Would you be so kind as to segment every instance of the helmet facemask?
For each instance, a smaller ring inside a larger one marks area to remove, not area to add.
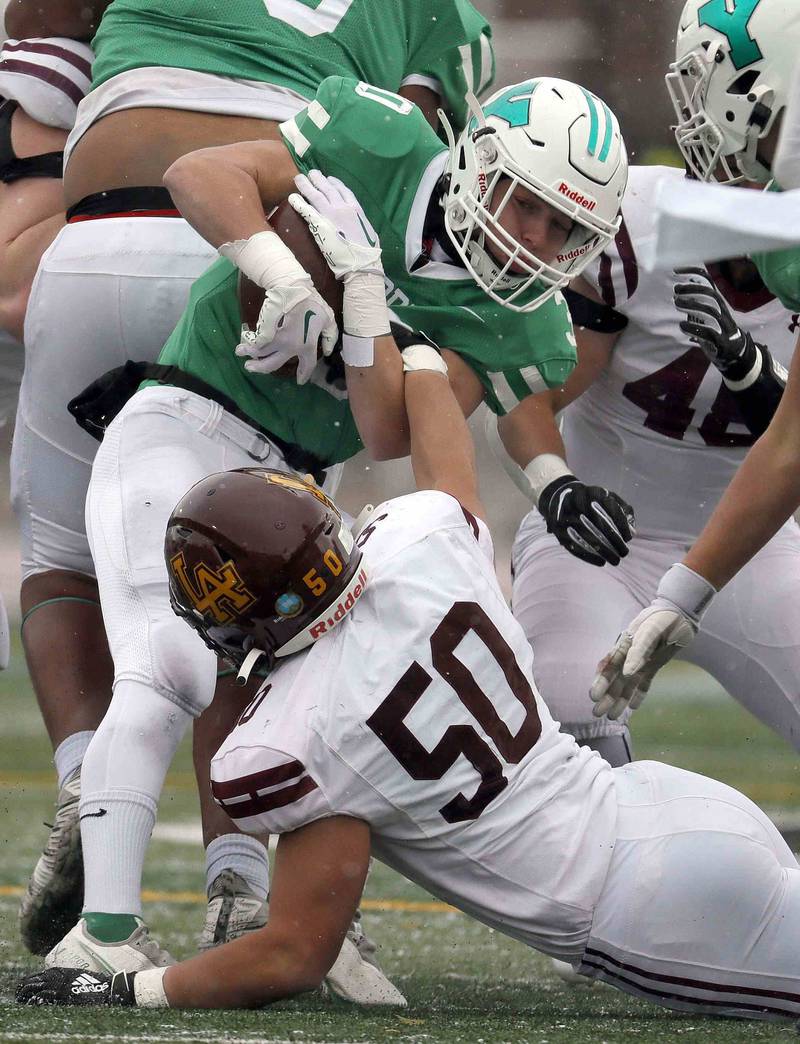
[[[475,97],[468,95],[474,117],[456,141],[447,120],[439,113],[448,137],[450,156],[447,172],[449,181],[444,202],[444,226],[461,260],[480,287],[496,302],[516,312],[531,312],[542,305],[572,279],[602,251],[618,231],[620,220],[615,208],[614,220],[606,220],[598,213],[596,200],[578,190],[569,191],[577,180],[574,171],[564,171],[565,179],[549,184],[535,172],[542,143],[525,142],[527,167],[522,166],[509,147],[508,132],[519,133],[488,113],[490,124]],[[542,259],[513,238],[501,225],[502,215],[519,186],[570,219],[573,228],[554,260]]]

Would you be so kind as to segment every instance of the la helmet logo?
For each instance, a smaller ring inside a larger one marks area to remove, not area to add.
[[[215,570],[203,562],[196,564],[190,576],[182,551],[170,558],[170,565],[180,584],[195,609],[205,617],[212,616],[217,624],[230,623],[256,602],[255,596],[247,589],[232,561],[227,562]]]
[[[756,40],[751,36],[748,25],[761,0],[733,0],[732,7],[730,0],[709,0],[698,9],[698,26],[707,26],[723,34],[729,40],[731,60],[737,70],[741,69],[763,58],[763,54]]]

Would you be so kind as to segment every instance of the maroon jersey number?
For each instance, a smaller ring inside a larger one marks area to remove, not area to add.
[[[460,700],[478,722],[506,763],[518,764],[534,745],[541,734],[541,724],[532,687],[516,660],[512,650],[484,610],[475,602],[455,602],[430,638],[433,665],[437,672],[453,689]],[[479,787],[470,799],[459,793],[439,810],[445,821],[452,823],[475,819],[508,784],[502,762],[493,749],[472,725],[450,725],[434,748],[428,752],[405,724],[406,718],[434,679],[416,660],[366,723],[414,780],[440,780],[461,755],[467,758],[482,778]],[[526,710],[525,718],[517,733],[513,734],[498,714],[489,696],[480,686],[469,669],[455,654],[458,645],[471,632],[477,635],[500,668],[511,691]]]
[[[696,412],[691,405],[711,364],[700,348],[695,346],[656,372],[624,385],[623,395],[645,412],[644,426],[672,439],[683,440]],[[755,443],[755,437],[748,432],[728,433],[730,424],[744,424],[734,396],[720,379],[720,389],[709,412],[698,426],[698,430],[706,445],[717,447],[746,447]]]

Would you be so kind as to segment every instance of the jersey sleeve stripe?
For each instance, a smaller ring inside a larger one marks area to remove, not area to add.
[[[638,265],[630,235],[623,220],[615,241],[623,267],[628,299],[632,297],[638,286],[639,275],[638,270]]]
[[[462,59],[462,68],[467,90],[474,92],[476,87],[472,54],[472,44],[466,44],[457,48]]]
[[[3,59],[0,63],[0,73],[16,73],[28,76],[41,81],[59,90],[69,98],[76,106],[83,98],[85,92],[76,84],[65,76],[55,71],[30,62],[17,59]]]
[[[309,149],[311,144],[309,140],[302,134],[294,117],[291,118],[278,126],[284,138],[293,149],[298,157],[302,158]]]
[[[213,793],[217,800],[224,799],[271,788],[296,778],[305,772],[304,766],[300,761],[295,759],[284,764],[245,776],[228,781],[212,781]]]
[[[604,302],[612,308],[616,306],[616,296],[611,275],[612,264],[610,256],[604,251],[600,256],[600,262],[598,276],[598,285]]]
[[[49,56],[67,63],[73,66],[86,78],[91,79],[91,62],[81,55],[65,47],[38,41],[24,40],[17,42],[8,41],[3,45],[2,52],[26,52],[30,55]],[[40,60],[38,64],[45,66],[47,63]]]
[[[262,794],[256,793],[245,793],[232,798],[218,799],[216,788],[212,783],[212,791],[216,800],[232,819],[244,819],[270,812],[296,802],[318,788],[316,783],[309,775],[305,775],[295,783]]]
[[[480,35],[478,43],[480,50],[480,77],[476,94],[481,95],[492,84],[495,74],[495,65],[493,48],[489,36],[485,32]]]

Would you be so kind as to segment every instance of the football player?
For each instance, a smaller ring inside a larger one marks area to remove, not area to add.
[[[687,0],[679,20],[675,59],[666,78],[678,121],[674,134],[688,168],[698,178],[731,184],[746,183],[779,191],[781,187],[774,179],[772,165],[800,48],[800,8],[791,0],[750,0],[729,5],[719,0]],[[790,311],[800,311],[800,248],[756,253],[752,256],[766,284]]]
[[[651,204],[655,184],[666,179],[685,180],[681,171],[658,167],[633,167],[623,209],[623,225],[614,242],[574,285],[628,320],[621,333],[576,327],[580,361],[563,391],[549,392],[562,416],[563,459],[599,485],[615,489],[636,508],[638,538],[618,569],[587,578],[587,570],[559,547],[535,511],[523,520],[512,552],[514,612],[536,651],[534,670],[539,689],[562,727],[601,753],[614,767],[632,759],[627,714],[613,720],[594,718],[588,692],[598,662],[625,624],[648,603],[659,577],[698,536],[751,445],[766,428],[781,397],[797,335],[798,319],[767,290],[753,265],[744,258],[682,273],[643,271],[638,254],[653,235],[655,220]],[[786,610],[800,581],[800,531],[791,519],[712,607],[702,636],[683,656],[707,670],[738,701],[800,750],[800,707],[796,682],[800,671],[800,620]]]
[[[266,5],[262,1],[156,3],[127,0],[111,5],[94,40],[97,53],[91,93],[82,107],[65,152],[67,223],[42,261],[27,314],[28,357],[15,435],[14,490],[23,543],[23,604],[26,654],[43,711],[74,755],[82,756],[110,698],[112,683],[94,570],[85,531],[85,495],[96,444],[68,415],[65,403],[113,365],[131,358],[154,360],[183,311],[191,283],[206,267],[214,251],[181,217],[160,181],[167,166],[189,149],[241,140],[278,137],[277,123],[303,108],[325,76],[334,73],[359,76],[410,94],[434,113],[438,102],[459,113],[458,92],[483,89],[494,75],[487,23],[466,0],[445,0],[431,19],[424,6],[405,0],[349,0],[312,9],[298,0]],[[253,838],[236,838],[226,818],[217,816],[217,833],[206,854],[210,900],[204,940],[218,938],[223,903],[215,879],[230,869],[244,884],[243,902],[255,920],[265,917],[266,852]],[[70,0],[45,8],[36,0],[17,0],[7,15],[15,30],[87,33],[85,17],[97,19],[108,3]],[[34,884],[40,894],[76,895],[64,875],[77,858],[74,844],[60,844],[67,827],[76,838],[74,793],[67,809],[59,804],[58,835],[47,846],[60,848],[61,860]],[[50,917],[25,930],[34,951],[44,953],[58,940],[63,926]],[[121,939],[119,922],[106,922],[100,931],[109,938]]]
[[[371,853],[444,900],[496,929],[630,993],[678,1010],[765,1019],[796,1018],[800,1011],[798,936],[800,928],[800,866],[767,816],[741,794],[710,779],[649,761],[616,769],[558,729],[534,687],[531,647],[506,605],[494,572],[492,541],[483,518],[470,436],[440,355],[428,344],[405,349],[401,365],[417,492],[379,505],[355,539],[332,502],[313,484],[255,466],[206,476],[183,497],[169,518],[164,555],[175,609],[210,645],[247,671],[258,661],[269,669],[266,681],[214,759],[212,787],[218,802],[246,829],[280,834],[266,927],[176,966],[112,974],[76,968],[50,968],[22,981],[16,996],[21,1003],[193,1008],[257,1007],[317,986],[338,953],[362,891]],[[340,205],[336,222],[317,218],[334,263],[347,268],[354,257],[336,236],[346,220]],[[400,362],[390,343],[380,338],[372,364],[393,384]]]
[[[24,364],[23,324],[31,286],[40,258],[64,223],[62,172],[64,142],[75,118],[78,103],[90,86],[92,51],[87,45],[63,37],[28,40],[7,39],[0,49],[0,425],[14,416]],[[61,796],[60,807],[70,807],[72,822],[76,825],[77,799],[70,791],[71,779],[79,763],[71,743],[60,746],[69,731],[79,737],[92,708],[78,707],[64,728],[44,707],[45,721],[54,748],[61,747],[56,762]],[[33,885],[22,900],[26,923],[36,886],[60,855],[60,829],[54,830],[35,872]],[[8,627],[4,607],[0,601],[0,664],[5,667],[8,656]],[[52,911],[43,910],[34,914],[48,920]],[[62,664],[62,673],[70,668]]]
[[[86,878],[85,915],[46,960],[71,967],[77,951],[131,970],[141,961],[140,871],[164,775],[184,727],[209,703],[214,689],[213,658],[171,614],[160,543],[171,506],[192,482],[222,467],[268,459],[272,466],[318,473],[357,452],[363,441],[375,457],[400,456],[408,451],[408,434],[399,380],[370,379],[374,338],[390,331],[376,222],[389,245],[384,251],[386,278],[401,283],[393,307],[407,330],[418,321],[464,355],[479,377],[451,351],[449,361],[482,390],[507,387],[523,398],[535,378],[560,384],[575,359],[568,313],[554,291],[576,265],[574,254],[591,254],[612,235],[625,174],[624,151],[617,140],[615,186],[599,213],[581,214],[583,206],[549,189],[540,174],[546,153],[531,143],[511,99],[542,99],[532,118],[549,111],[549,136],[564,155],[591,158],[593,97],[565,81],[534,81],[500,92],[478,115],[485,125],[464,133],[450,151],[436,138],[419,111],[399,96],[353,81],[330,78],[308,111],[284,127],[288,142],[308,141],[305,159],[278,142],[264,149],[263,203],[252,181],[260,226],[265,226],[264,212],[288,194],[301,169],[303,192],[345,219],[357,205],[343,182],[332,200],[318,196],[328,183],[308,166],[312,161],[346,174],[343,158],[375,154],[365,175],[349,174],[359,188],[369,183],[366,212],[348,220],[345,240],[357,244],[346,267],[334,271],[345,281],[344,369],[359,371],[348,401],[324,357],[306,382],[258,372],[275,359],[249,359],[245,368],[232,350],[241,333],[236,268],[224,259],[194,284],[187,311],[159,357],[159,366],[142,374],[162,385],[139,390],[108,429],[95,463],[87,503],[91,543],[116,672],[113,701],[85,759],[81,811]],[[456,173],[463,162],[471,163],[471,180],[459,179],[458,191],[515,263],[525,248],[525,265],[537,273],[549,268],[549,286],[526,271],[488,298],[489,265],[480,274],[423,256],[412,274],[406,270],[406,239],[422,248],[423,223],[428,210],[444,224],[439,183],[447,165]],[[289,320],[274,340],[312,355],[329,310],[306,299],[307,334]],[[256,277],[293,276],[302,291],[309,277],[273,233],[266,234],[277,256],[262,265]],[[182,194],[194,195],[195,162],[185,175],[175,166],[166,180]],[[479,203],[479,184],[500,184],[514,154],[513,185]],[[99,934],[112,913],[129,931],[113,946]],[[476,144],[490,135],[498,141],[493,159],[476,162]],[[462,379],[456,382],[465,412],[475,407]],[[555,258],[571,236],[575,253],[562,263]],[[521,308],[537,302],[540,307],[517,312],[500,304],[507,296]],[[203,161],[221,151],[231,164],[229,149],[200,152]],[[259,143],[230,148],[247,156]],[[341,145],[352,139],[362,146],[345,151]],[[319,117],[324,100],[329,119]]]

